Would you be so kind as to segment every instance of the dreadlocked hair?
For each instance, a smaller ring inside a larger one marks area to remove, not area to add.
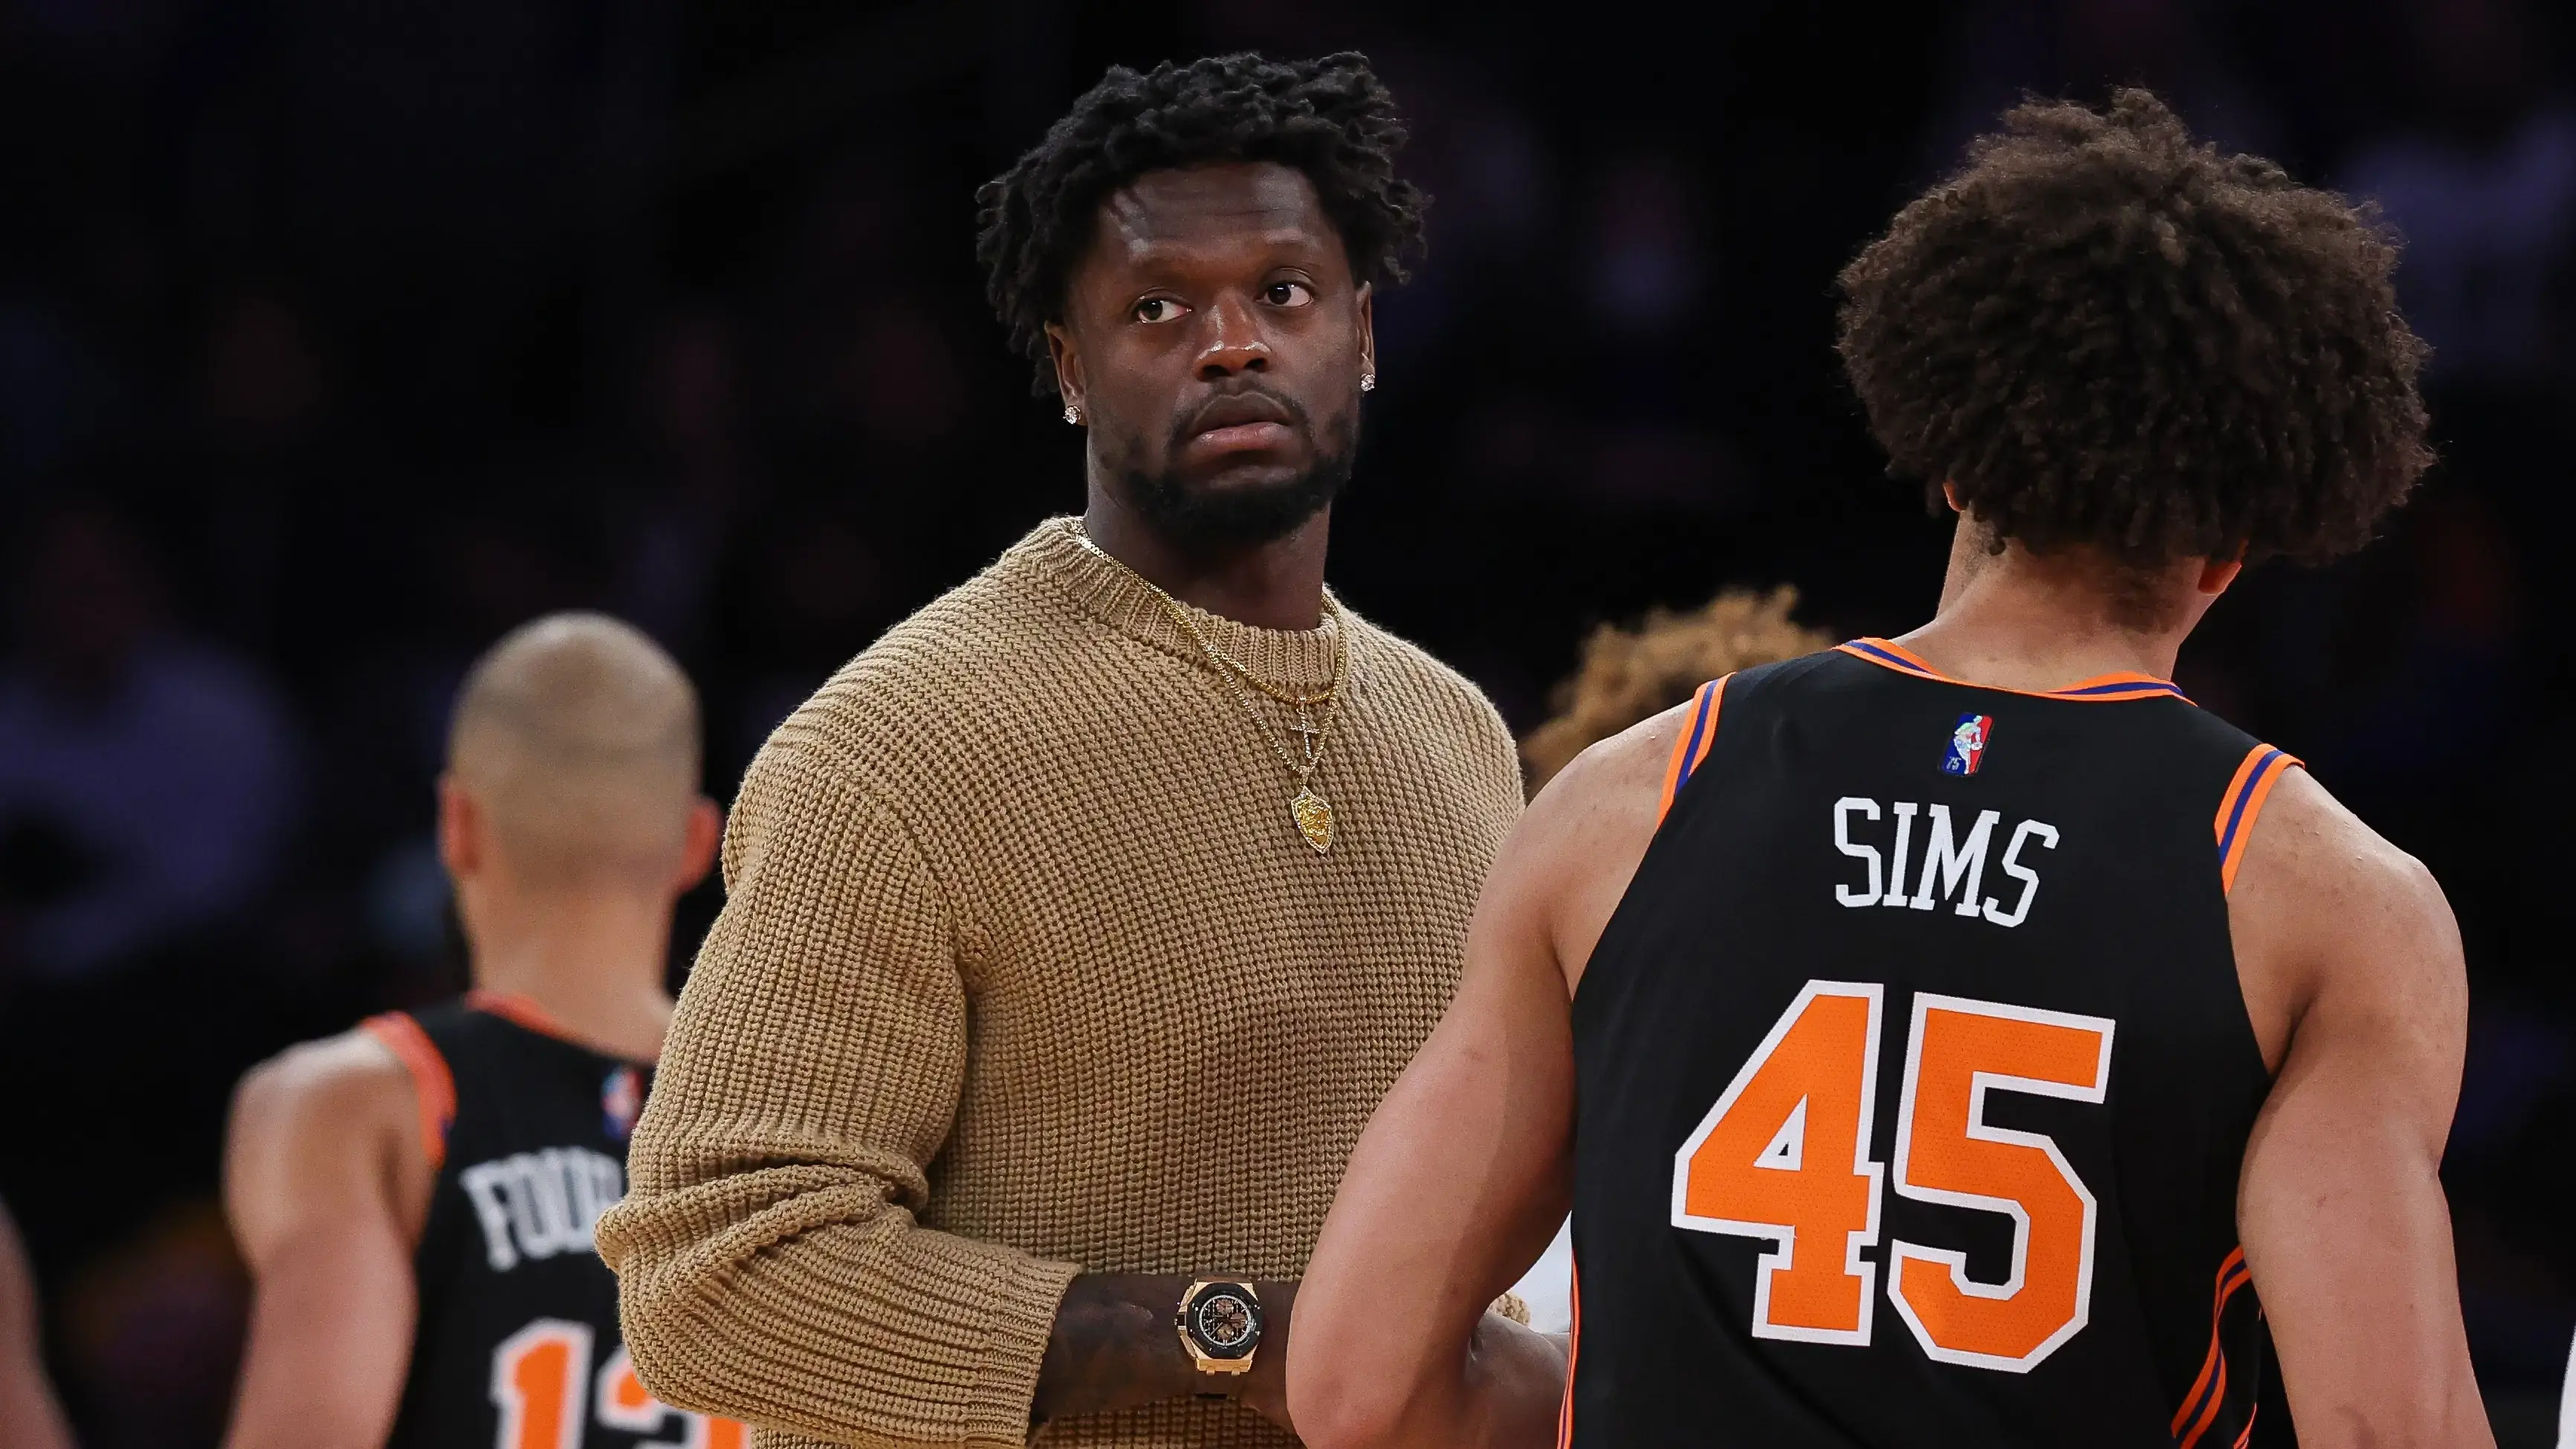
[[[2066,102],[2026,101],[1972,147],[1965,167],[1910,204],[1842,273],[1839,350],[1893,475],[1923,478],[1936,508],[1944,482],[2000,548],[2008,537],[2036,552],[2083,544],[2139,567],[2192,557],[2327,559],[2359,548],[2430,463],[2417,377],[2426,349],[2397,311],[2392,282],[2397,246],[2370,209],[2292,181],[2277,164],[2195,142],[2174,112],[2146,90],[2120,89],[2103,112]]]
[[[1160,65],[1145,73],[1115,65],[1005,173],[979,188],[977,257],[986,272],[988,297],[1015,347],[1033,360],[1040,397],[1056,390],[1043,327],[1062,316],[1068,275],[1097,235],[1097,210],[1103,200],[1144,173],[1216,163],[1266,161],[1294,167],[1307,176],[1362,282],[1401,282],[1405,260],[1421,249],[1427,195],[1394,173],[1394,157],[1408,137],[1391,97],[1362,53],[1343,52],[1308,61],[1272,62],[1250,52]]]
[[[1657,608],[1633,629],[1603,624],[1586,640],[1576,673],[1556,687],[1551,703],[1558,713],[1522,740],[1527,787],[1533,794],[1583,750],[1689,698],[1702,682],[1740,670],[1831,648],[1834,638],[1793,621],[1797,592],[1785,584],[1765,594],[1730,588],[1698,609],[1683,614]]]

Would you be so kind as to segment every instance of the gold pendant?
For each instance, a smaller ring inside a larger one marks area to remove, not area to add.
[[[1295,824],[1305,839],[1319,854],[1328,852],[1333,839],[1334,821],[1329,803],[1310,786],[1305,786],[1289,803]]]

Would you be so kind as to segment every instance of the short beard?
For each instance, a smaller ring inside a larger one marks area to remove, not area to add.
[[[1311,467],[1287,481],[1258,489],[1193,489],[1168,471],[1156,474],[1133,468],[1121,473],[1127,503],[1154,532],[1176,548],[1191,551],[1240,549],[1271,543],[1295,531],[1329,506],[1350,484],[1357,441],[1355,412],[1316,453]]]
[[[1191,551],[1250,547],[1270,543],[1295,531],[1331,504],[1351,479],[1352,467],[1348,451],[1319,455],[1310,469],[1283,483],[1256,489],[1192,489],[1171,475],[1129,471],[1123,477],[1127,503],[1147,526],[1174,547]]]

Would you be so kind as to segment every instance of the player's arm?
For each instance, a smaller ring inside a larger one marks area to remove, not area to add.
[[[33,1280],[14,1225],[4,1206],[0,1206],[0,1423],[9,1427],[9,1442],[24,1449],[71,1449],[72,1441],[68,1426],[43,1371],[39,1314]]]
[[[2269,1320],[2299,1438],[2309,1445],[2492,1446],[2468,1355],[2458,1299],[2451,1224],[2438,1173],[2462,1075],[2467,994],[2459,934],[2441,890],[2424,868],[2364,827],[2302,771],[2289,770],[2273,793],[2231,896],[2231,921],[2258,1036],[2288,1023],[2274,1085],[2250,1138],[2240,1188],[2240,1230],[2254,1284]]]
[[[1553,1439],[1567,1364],[1558,1343],[1484,1312],[1548,1244],[1569,1205],[1574,1079],[1568,995],[1656,826],[1660,779],[1680,717],[1678,709],[1585,752],[1534,801],[1498,855],[1471,927],[1461,988],[1442,1023],[1378,1109],[1355,1151],[1304,1281],[1289,1359],[1289,1405],[1309,1449],[1390,1449],[1394,1446],[1542,1446]]]
[[[375,1449],[386,1441],[398,1408],[414,1334],[417,1303],[411,1256],[427,1207],[432,1178],[410,1077],[388,1048],[361,1032],[293,1049],[246,1076],[234,1103],[225,1161],[226,1212],[255,1282],[250,1331],[227,1449]]]

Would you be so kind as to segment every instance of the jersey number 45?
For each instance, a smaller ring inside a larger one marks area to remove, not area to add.
[[[1913,1000],[1892,1166],[1894,1191],[1906,1198],[2006,1214],[2014,1223],[2010,1274],[2000,1283],[1971,1279],[1963,1251],[1899,1241],[1889,1245],[1887,1297],[1926,1353],[1940,1362],[2026,1373],[2085,1327],[2095,1258],[2097,1201],[2049,1137],[1987,1124],[1987,1093],[2004,1090],[2100,1104],[2106,1095],[2115,1023],[2106,1019],[1919,992]],[[1870,1343],[1879,1267],[1862,1253],[1879,1239],[1884,1167],[1870,1158],[1885,989],[1882,985],[1809,981],[1675,1156],[1671,1220],[1678,1228],[1770,1240],[1758,1261],[1751,1333],[1758,1337],[1846,1345]]]

